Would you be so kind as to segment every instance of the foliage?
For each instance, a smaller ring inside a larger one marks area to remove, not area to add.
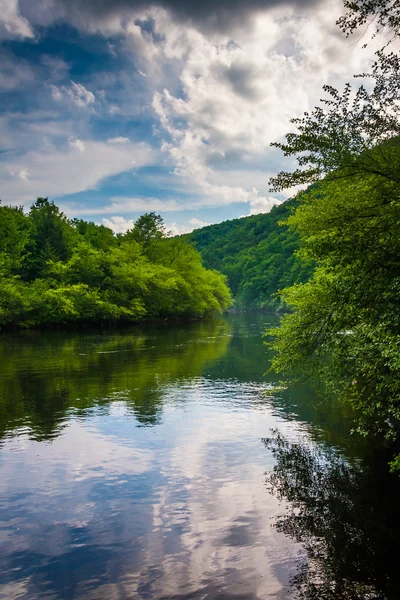
[[[347,12],[337,21],[341,28],[348,36],[353,33],[359,28],[371,23],[375,24],[376,32],[373,36],[374,38],[377,33],[381,33],[388,29],[391,35],[389,39],[391,41],[395,37],[399,37],[400,27],[400,3],[396,0],[345,0],[344,5]]]
[[[316,370],[324,375],[327,383],[353,405],[357,412],[356,429],[363,435],[376,435],[396,451],[400,441],[400,321],[399,317],[400,281],[400,80],[399,57],[393,53],[387,54],[387,47],[378,51],[370,77],[376,82],[369,93],[362,87],[352,96],[349,84],[342,95],[332,88],[325,88],[333,99],[325,102],[325,109],[318,107],[312,113],[294,121],[300,132],[286,135],[286,144],[276,144],[287,155],[297,155],[299,169],[292,173],[281,173],[271,181],[276,190],[293,184],[320,181],[299,197],[300,202],[295,214],[288,218],[288,224],[301,236],[303,257],[316,261],[317,267],[309,282],[286,289],[281,296],[293,308],[293,313],[282,318],[282,327],[275,331],[274,347],[277,353],[272,366],[283,373],[296,372],[302,376]],[[395,3],[373,2],[346,3],[350,12],[341,21],[342,27],[350,34],[374,9],[380,24],[399,13]],[[393,467],[400,464],[400,460],[394,459]]]
[[[13,269],[21,269],[23,260],[26,260],[28,252],[27,247],[31,232],[31,225],[27,221],[21,207],[16,207],[0,206],[0,276],[5,276],[11,273]]]
[[[270,180],[272,190],[281,190],[294,185],[312,183],[325,177],[337,179],[374,174],[400,183],[400,167],[393,159],[397,155],[400,142],[400,55],[395,51],[390,51],[391,44],[400,34],[400,6],[398,0],[345,0],[346,13],[337,21],[341,28],[348,36],[367,23],[375,27],[375,35],[389,30],[384,46],[377,51],[371,70],[355,77],[366,79],[367,84],[354,89],[348,82],[342,93],[330,85],[322,86],[328,97],[321,99],[322,106],[315,107],[313,111],[291,121],[298,131],[286,135],[286,143],[275,143],[271,144],[282,150],[285,156],[296,156],[299,167],[293,172],[281,172]],[[384,160],[376,161],[378,153],[382,154]]]
[[[372,176],[359,179],[326,181],[303,196],[296,213],[289,218],[290,225],[301,234],[303,242],[303,255],[316,261],[318,266],[309,282],[291,287],[283,292],[283,298],[295,310],[282,318],[282,328],[275,330],[276,339],[274,346],[278,353],[272,363],[276,370],[286,373],[295,371],[302,374],[318,371],[328,376],[329,381],[358,409],[358,432],[383,435],[388,441],[396,441],[400,420],[400,330],[399,307],[400,277],[400,207],[398,202],[399,188],[395,183]]]
[[[116,237],[109,228],[80,220],[69,221],[54,203],[39,197],[26,216],[20,208],[0,207],[0,326],[23,327],[80,322],[99,322],[140,321],[149,317],[201,317],[221,311],[229,305],[231,298],[224,276],[204,268],[199,254],[187,240],[174,241],[166,238],[161,217],[151,212],[139,218],[132,231]]]
[[[166,232],[163,220],[160,215],[156,215],[156,213],[152,212],[150,213],[146,213],[138,218],[134,225],[133,229],[128,232],[127,236],[141,244],[143,247],[148,248],[154,241],[162,239],[166,236]]]
[[[29,222],[32,226],[31,236],[27,245],[29,252],[29,258],[26,262],[27,274],[28,279],[33,280],[45,274],[48,261],[67,261],[71,256],[73,251],[74,239],[73,230],[67,218],[58,208],[54,203],[45,198],[38,198],[36,202],[33,204],[29,213]]]
[[[288,217],[295,201],[288,201],[273,208],[270,213],[257,215],[228,221],[196,230],[189,237],[201,254],[207,267],[220,271],[227,276],[236,304],[240,308],[257,308],[278,309],[283,306],[276,295],[279,290],[294,283],[306,281],[311,274],[313,267],[312,263],[299,260],[296,255],[299,244],[299,235],[285,226],[280,226],[280,221]]]
[[[400,143],[400,91],[399,64],[394,66],[394,75],[388,76],[394,79],[394,93],[389,92],[389,98],[384,97],[382,90],[383,82],[376,76],[374,91],[368,92],[362,85],[353,96],[351,85],[347,84],[342,95],[332,86],[324,86],[324,90],[329,94],[330,98],[321,99],[324,107],[316,107],[313,111],[291,121],[298,128],[298,133],[290,133],[286,135],[286,143],[274,143],[273,145],[281,149],[285,156],[297,156],[299,167],[293,172],[281,172],[270,180],[273,192],[301,184],[314,183],[322,178],[341,179],[373,174],[400,183],[400,167],[392,159],[397,156]],[[379,153],[383,160],[377,160]]]

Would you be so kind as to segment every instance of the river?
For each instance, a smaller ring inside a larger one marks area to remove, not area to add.
[[[393,599],[400,598],[398,482],[369,454],[368,443],[360,444],[350,435],[351,414],[332,399],[321,398],[321,390],[308,384],[287,391],[278,387],[277,377],[268,373],[268,356],[262,333],[277,321],[273,315],[230,315],[206,322],[149,325],[120,331],[28,332],[0,335],[0,599],[102,599],[247,600]]]

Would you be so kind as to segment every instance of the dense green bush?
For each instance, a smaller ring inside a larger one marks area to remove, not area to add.
[[[78,322],[140,321],[146,318],[201,317],[224,310],[232,301],[224,275],[203,268],[200,255],[188,240],[167,239],[161,217],[150,213],[140,217],[132,230],[123,235],[115,236],[109,228],[78,220],[69,221],[51,201],[41,198],[36,201],[27,215],[19,208],[0,206],[0,325],[25,327]]]

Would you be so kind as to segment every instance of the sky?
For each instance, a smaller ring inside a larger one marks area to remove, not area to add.
[[[137,0],[0,0],[0,198],[4,204],[29,206],[39,196],[51,198],[69,217],[78,217],[107,225],[117,232],[127,231],[141,213],[152,211],[162,215],[170,232],[179,233],[220,221],[267,211],[293,193],[271,194],[267,180],[279,171],[289,170],[294,164],[270,144],[294,129],[289,120],[318,105],[325,82],[341,88],[354,74],[369,68],[373,52],[371,45],[365,50],[358,39],[346,39],[334,22],[343,11],[342,0],[161,0],[155,4]]]

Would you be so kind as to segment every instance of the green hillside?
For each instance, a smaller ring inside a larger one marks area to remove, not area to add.
[[[195,230],[189,237],[201,254],[206,268],[217,270],[227,275],[237,308],[256,308],[277,309],[282,308],[280,301],[274,295],[277,291],[298,282],[305,282],[310,276],[314,267],[295,256],[295,250],[299,248],[299,238],[297,234],[278,223],[288,217],[290,210],[295,204],[295,200],[288,200],[267,213],[227,221]]]

